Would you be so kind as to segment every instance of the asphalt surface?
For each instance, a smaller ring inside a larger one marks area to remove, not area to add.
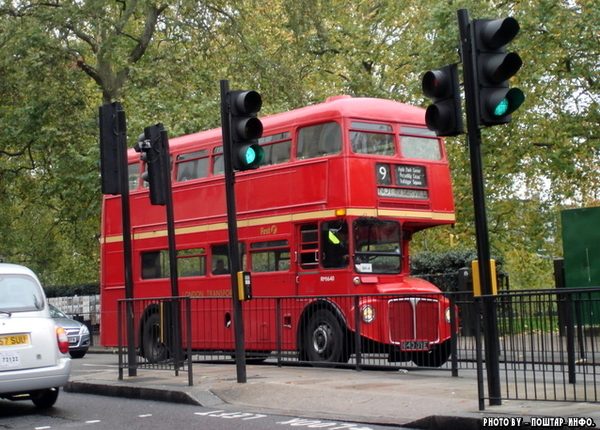
[[[589,418],[587,422],[600,426],[600,406],[596,403],[574,402],[503,400],[500,406],[491,406],[486,402],[484,411],[479,410],[476,374],[474,370],[461,370],[458,377],[452,377],[449,371],[435,370],[358,371],[346,369],[259,365],[246,365],[247,383],[237,383],[235,364],[193,363],[193,385],[189,387],[187,370],[176,376],[173,370],[137,369],[137,376],[129,376],[125,368],[123,380],[118,380],[118,356],[113,354],[102,360],[113,364],[73,372],[65,391],[185,403],[220,409],[239,407],[286,416],[320,418],[330,420],[392,425],[429,429],[478,429],[484,427],[484,423],[500,429],[514,423],[531,428],[548,424],[568,424],[568,417]]]
[[[233,407],[226,409],[209,408],[193,405],[134,399],[124,401],[120,398],[87,394],[62,392],[55,406],[48,409],[38,409],[30,401],[14,402],[0,399],[0,429],[49,430],[71,430],[75,429],[98,430],[112,429],[143,430],[187,429],[204,430],[291,430],[298,427],[318,428],[330,430],[401,430],[398,427],[284,416],[279,415],[258,413]]]

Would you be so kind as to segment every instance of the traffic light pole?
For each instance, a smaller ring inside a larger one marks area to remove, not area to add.
[[[119,102],[115,104],[115,120],[117,153],[119,168],[119,175],[121,198],[124,266],[125,296],[128,300],[126,304],[126,329],[128,361],[128,376],[132,377],[137,375],[137,362],[135,344],[134,320],[133,295],[132,253],[130,211],[128,170],[126,132],[126,121],[125,112]]]
[[[242,311],[242,304],[239,299],[239,295],[237,274],[240,269],[240,263],[238,243],[235,198],[234,188],[235,178],[232,163],[232,145],[230,121],[229,90],[229,82],[226,80],[220,80],[221,102],[221,119],[223,143],[223,151],[226,197],[229,243],[229,251],[231,283],[233,304],[233,316],[235,340],[235,355],[237,375],[237,383],[246,383],[246,369],[245,348],[244,331]]]
[[[166,210],[168,241],[171,293],[172,297],[178,298],[173,302],[172,315],[172,327],[171,327],[173,338],[172,346],[174,350],[174,356],[176,376],[178,373],[182,354],[181,341],[181,303],[179,300],[178,271],[175,228],[171,178],[170,169],[170,152],[167,132],[164,128],[162,124],[157,124],[158,137],[162,155],[159,160],[161,164],[161,170],[165,175],[165,180],[164,184],[166,199]]]
[[[481,132],[478,125],[478,102],[473,37],[472,29],[469,22],[468,10],[461,8],[458,12],[458,20],[461,43],[461,54],[463,65],[468,141],[470,155],[477,249],[481,282],[484,323],[485,357],[487,375],[489,403],[491,405],[501,405],[499,362],[499,344],[495,298],[492,295],[492,288],[488,231],[485,204],[485,198],[482,168],[481,143]]]
[[[172,192],[169,145],[167,132],[163,124],[159,123],[145,128],[134,148],[137,152],[141,153],[141,159],[146,162],[147,169],[146,173],[148,182],[150,201],[152,205],[166,206],[166,216],[168,243],[169,267],[169,273],[171,288],[171,297],[175,300],[171,301],[167,319],[164,323],[168,328],[168,344],[173,353],[176,375],[178,374],[181,355],[181,307],[179,301],[179,296],[177,256],[173,202]]]

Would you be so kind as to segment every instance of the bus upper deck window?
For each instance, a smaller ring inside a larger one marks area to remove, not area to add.
[[[289,161],[290,159],[291,141],[289,132],[284,132],[273,135],[263,137],[259,140],[259,144],[263,147],[264,153],[264,158],[261,165],[273,165]]]
[[[214,175],[224,173],[223,146],[218,146],[213,149],[213,173]]]
[[[204,177],[208,176],[208,151],[203,150],[185,154],[181,154],[177,156],[177,181],[185,181]]]
[[[128,167],[128,173],[129,189],[131,190],[135,190],[137,189],[139,185],[140,169],[139,163],[135,163],[133,164],[129,164]]]
[[[353,153],[365,154],[386,155],[394,155],[395,151],[394,144],[394,137],[392,133],[392,126],[388,124],[371,123],[359,121],[354,121],[351,123],[350,140]]]
[[[437,138],[435,133],[427,129],[414,127],[402,127],[401,132],[400,141],[401,153],[404,158],[409,158],[422,159],[434,161],[438,161],[442,159],[442,154],[439,140]]]
[[[303,159],[316,157],[340,153],[342,144],[341,131],[339,124],[335,122],[330,122],[301,128],[298,134],[297,158]]]

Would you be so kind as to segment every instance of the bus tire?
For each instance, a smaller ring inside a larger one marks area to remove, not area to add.
[[[339,320],[329,310],[323,309],[319,309],[310,317],[305,327],[305,331],[303,335],[303,343],[300,356],[311,362],[340,363],[346,363],[350,356],[346,334]]]
[[[143,324],[141,336],[143,357],[150,363],[157,363],[162,362],[168,359],[169,353],[167,345],[160,340],[160,316],[158,312],[153,312],[148,315]]]
[[[412,353],[411,359],[417,366],[422,367],[439,367],[446,363],[450,356],[451,352],[451,348],[450,341],[448,340],[440,344],[433,346],[430,351],[418,352]]]

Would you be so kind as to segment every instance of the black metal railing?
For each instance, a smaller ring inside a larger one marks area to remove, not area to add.
[[[497,296],[498,312],[498,321],[501,348],[500,361],[504,382],[504,398],[509,399],[553,400],[564,401],[600,401],[598,386],[600,379],[600,288],[575,289],[569,288],[560,290],[526,291],[519,291]]]
[[[347,367],[359,369],[380,368],[424,368],[470,374],[477,370],[477,356],[485,357],[480,337],[482,316],[478,302],[471,293],[463,292],[375,295],[259,297],[243,303],[246,359],[248,363],[266,362],[279,365],[298,364]],[[520,291],[504,291],[493,299],[497,307],[500,353],[499,359],[504,399],[514,399],[600,402],[597,385],[600,378],[600,288],[590,289],[563,289]],[[230,297],[183,297],[124,300],[119,302],[119,331],[120,369],[129,367],[125,352],[126,303],[130,302],[136,342],[136,367],[187,371],[191,379],[193,362],[234,362],[235,341],[233,327],[233,309]]]

